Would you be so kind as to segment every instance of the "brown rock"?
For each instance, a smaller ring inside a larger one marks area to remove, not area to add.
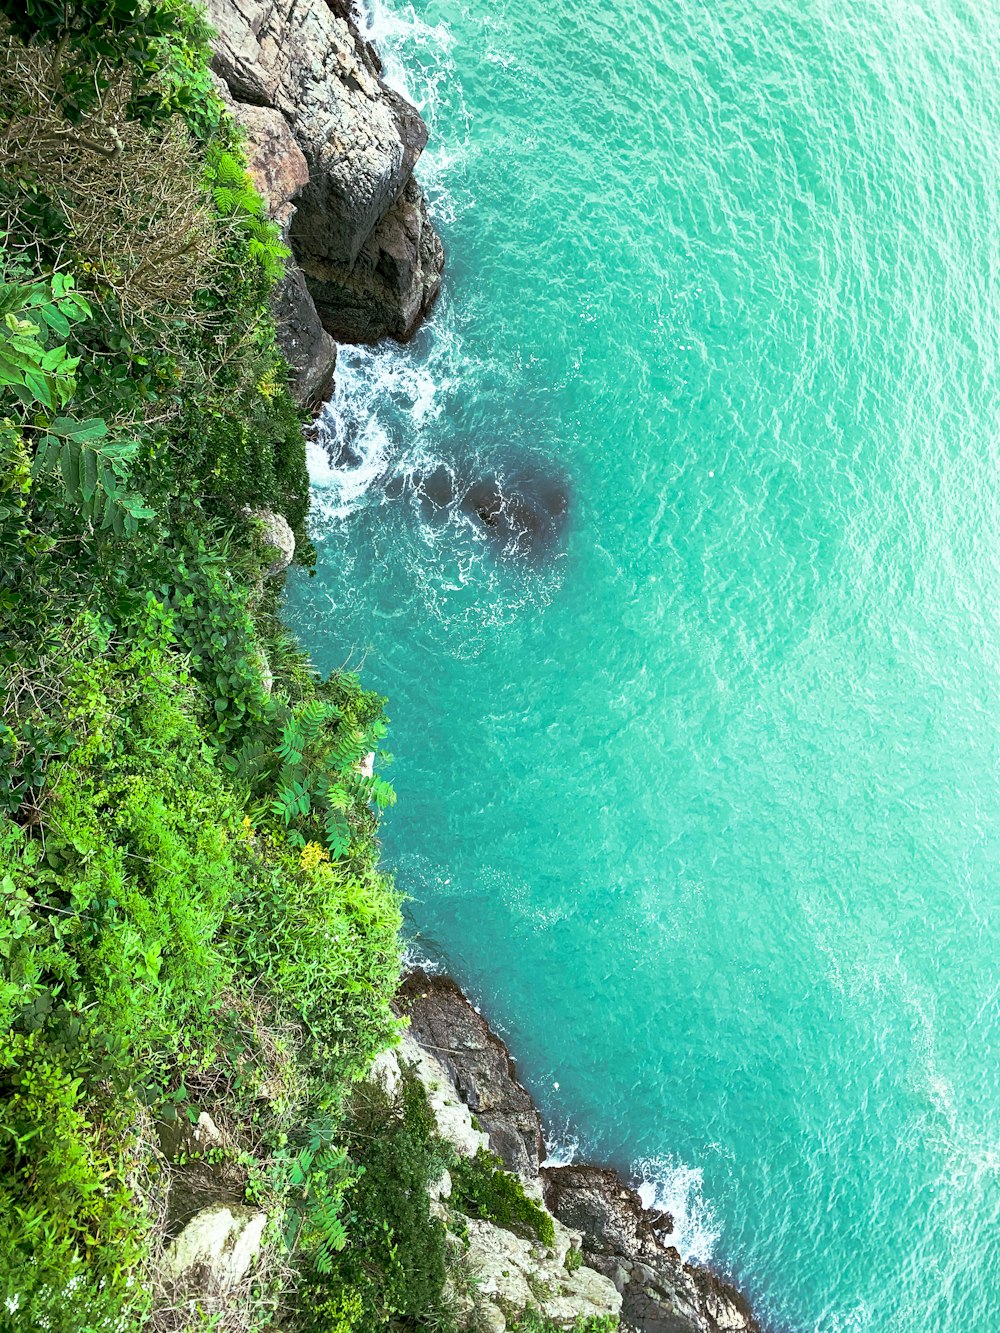
[[[389,335],[402,342],[408,341],[430,309],[439,292],[444,259],[442,245],[427,216],[425,202],[417,182],[413,179],[368,239],[352,269],[340,267],[308,257],[303,258],[304,272],[323,324],[339,342],[370,343]]]
[[[295,211],[294,199],[309,182],[309,172],[305,157],[294,138],[284,117],[276,110],[244,103],[234,104],[234,110],[247,135],[248,170],[263,199],[269,217],[286,229]]]
[[[516,1070],[504,1045],[451,979],[417,970],[409,974],[401,985],[397,999],[399,1010],[410,1017],[410,1032],[419,1045],[431,1052],[441,1063],[481,1127],[489,1135],[492,1148],[501,1157],[506,1168],[529,1179],[536,1178],[544,1150],[539,1117],[530,1096],[517,1079]]]
[[[291,371],[290,390],[298,407],[317,410],[332,394],[337,351],[333,340],[323,327],[302,273],[294,263],[289,263],[284,278],[275,291],[273,309],[279,345]]]

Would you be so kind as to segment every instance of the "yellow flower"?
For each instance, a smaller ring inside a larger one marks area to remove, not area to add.
[[[329,852],[316,842],[309,841],[303,848],[300,855],[300,865],[303,870],[308,872],[313,871],[321,864],[330,861]]]

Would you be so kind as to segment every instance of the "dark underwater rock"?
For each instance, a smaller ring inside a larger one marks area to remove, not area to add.
[[[386,494],[392,499],[409,492],[415,496],[427,521],[433,521],[454,508],[473,519],[504,554],[540,559],[556,546],[568,521],[570,493],[568,481],[552,472],[547,463],[521,460],[503,472],[471,478],[464,472],[441,465],[429,473],[394,477],[386,484]]]

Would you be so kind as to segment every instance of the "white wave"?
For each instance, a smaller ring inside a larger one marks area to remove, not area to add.
[[[568,1120],[563,1127],[558,1129],[550,1124],[546,1126],[544,1135],[547,1148],[547,1155],[542,1165],[546,1167],[557,1167],[569,1165],[576,1160],[581,1146],[579,1136],[570,1128]]]
[[[417,172],[434,222],[450,226],[469,202],[467,196],[453,193],[468,146],[469,119],[453,53],[456,42],[446,23],[429,24],[419,17],[411,4],[388,4],[381,0],[360,0],[356,13],[360,34],[374,45],[383,63],[382,81],[417,107],[429,130],[429,142],[420,159]],[[453,106],[457,114],[450,117],[450,123],[466,126],[459,138],[444,135],[438,124],[444,121],[444,108]]]
[[[446,972],[445,966],[439,957],[432,955],[426,951],[422,942],[417,939],[410,938],[405,941],[402,953],[401,965],[403,976],[409,971],[420,969],[429,975],[440,975]]]
[[[440,378],[426,361],[418,360],[412,348],[386,343],[373,348],[349,346],[339,348],[334,394],[316,420],[307,457],[313,489],[313,522],[320,530],[330,522],[343,519],[364,501],[374,483],[400,463],[404,435],[411,448],[422,441],[422,431],[442,413],[442,390],[450,387],[448,377]],[[408,467],[421,460],[410,457]]]
[[[637,1189],[644,1207],[666,1211],[673,1217],[674,1229],[668,1241],[678,1249],[684,1261],[709,1262],[720,1233],[716,1219],[703,1193],[703,1176],[701,1170],[667,1156],[640,1160],[633,1168],[639,1181]]]
[[[428,24],[417,15],[412,5],[388,5],[379,0],[363,0],[356,8],[358,26],[362,36],[374,45],[383,64],[382,81],[418,108],[426,120],[431,121],[443,80],[454,74],[454,62],[451,57],[455,41],[446,23]]]

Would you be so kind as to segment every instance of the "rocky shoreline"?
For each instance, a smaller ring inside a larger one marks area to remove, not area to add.
[[[528,1192],[536,1192],[559,1223],[579,1238],[583,1261],[590,1270],[610,1280],[619,1295],[621,1333],[763,1333],[746,1299],[736,1288],[706,1267],[684,1262],[670,1241],[674,1221],[665,1213],[646,1209],[635,1191],[611,1168],[588,1164],[545,1166],[545,1147],[540,1117],[529,1094],[517,1078],[516,1067],[506,1046],[452,978],[415,969],[404,978],[398,993],[398,1012],[409,1021],[408,1041],[432,1059],[447,1079],[455,1098],[467,1108],[508,1171],[518,1175]]]

